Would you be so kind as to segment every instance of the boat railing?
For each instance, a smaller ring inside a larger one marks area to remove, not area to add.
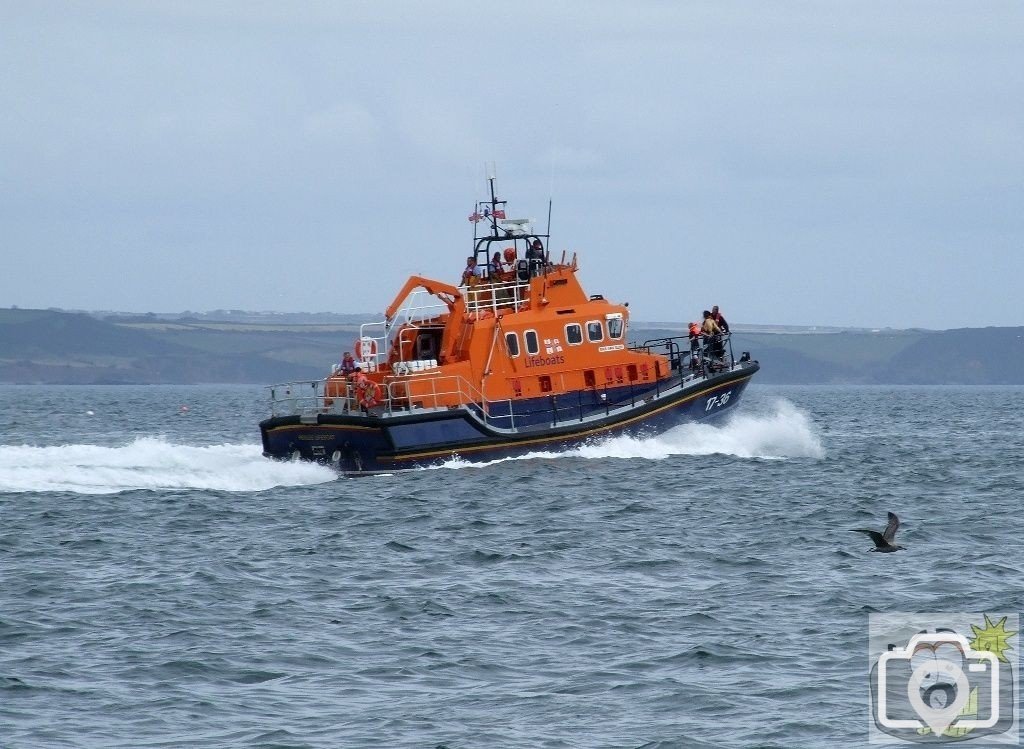
[[[698,337],[696,346],[688,336],[674,336],[647,340],[629,349],[666,356],[674,376],[667,379],[655,372],[653,379],[645,379],[641,371],[638,378],[630,367],[620,367],[622,374],[582,390],[567,387],[564,378],[572,372],[560,372],[560,382],[551,381],[554,392],[531,413],[514,412],[512,399],[486,399],[480,389],[460,376],[423,372],[383,377],[379,401],[368,412],[376,416],[394,416],[462,408],[492,427],[513,430],[517,428],[516,420],[534,422],[546,412],[554,424],[635,406],[637,402],[657,398],[677,388],[742,365],[734,359],[730,335]],[[364,414],[354,382],[339,376],[323,379],[285,383],[269,386],[272,416],[298,416],[314,421],[319,414]]]
[[[390,415],[435,410],[448,410],[463,406],[483,422],[495,427],[509,429],[515,429],[515,416],[513,412],[511,399],[489,400],[470,382],[458,375],[424,374],[390,380],[385,382],[387,391],[385,411]]]
[[[385,320],[360,324],[360,334],[356,344],[357,349],[356,354],[357,362],[364,371],[375,372],[388,358],[388,326]]]
[[[649,402],[688,384],[700,376],[689,372],[667,378],[654,367],[627,365],[608,366],[605,381],[600,385],[595,383],[581,389],[570,384],[592,374],[592,368],[585,367],[564,370],[549,376],[551,391],[544,397],[530,398],[526,411],[521,403],[515,410],[511,399],[488,400],[476,387],[459,376],[423,374],[388,382],[389,411],[397,413],[407,409],[412,412],[422,409],[448,409],[461,406],[490,426],[512,430],[543,422],[552,425],[609,414],[620,409],[632,408],[642,402]]]
[[[622,372],[602,385],[583,389],[570,389],[564,379],[571,371],[560,372],[560,382],[551,381],[556,389],[543,399],[533,398],[532,410],[514,410],[512,399],[488,400],[477,388],[463,378],[455,375],[420,376],[388,383],[388,401],[393,407],[388,413],[415,413],[419,410],[446,410],[463,406],[474,416],[491,427],[512,430],[530,425],[555,425],[607,415],[619,410],[632,408],[642,402],[648,402],[688,383],[685,378],[675,378],[669,383],[659,377],[644,380],[637,377],[638,372],[630,372],[628,367],[615,367]],[[416,383],[416,396],[407,395],[410,383]]]
[[[391,340],[392,351],[397,354],[411,349],[415,351],[417,338],[425,332],[433,332],[437,334],[439,341],[445,327],[443,324],[426,324],[420,323],[417,327],[411,328],[401,327],[397,335],[392,335]],[[423,362],[425,358],[433,361],[436,367],[436,353],[432,350],[425,352],[424,358],[409,360],[400,359],[391,363],[392,370],[401,373],[399,370],[404,366],[409,368],[417,362]],[[432,341],[435,339],[427,339]]]
[[[271,413],[273,417],[298,415],[302,418],[314,419],[321,414],[333,414],[337,415],[356,414],[361,412],[358,393],[354,382],[346,378],[330,377],[317,380],[310,380],[281,383],[268,387],[271,404]],[[380,392],[384,395],[384,387]]]
[[[520,309],[528,302],[530,285],[529,281],[521,282],[516,278],[509,280],[498,280],[478,279],[479,283],[473,283],[459,287],[465,301],[467,313],[478,313],[489,311],[496,316],[499,311],[515,311]]]
[[[730,332],[710,336],[702,334],[692,338],[686,335],[649,339],[640,344],[630,346],[631,350],[647,353],[655,353],[663,355],[669,359],[671,369],[679,371],[685,378],[702,377],[706,378],[719,372],[731,369],[737,365],[733,352]]]
[[[327,378],[319,380],[296,381],[276,384],[266,388],[269,392],[272,417],[289,416],[297,415],[302,416],[314,416],[325,411],[325,386]]]
[[[425,289],[416,289],[408,294],[401,306],[396,312],[390,324],[392,326],[405,323],[420,323],[427,320],[436,319],[448,312],[448,305],[435,294]]]
[[[382,385],[380,401],[367,411],[361,407],[359,394],[354,382],[336,377],[276,384],[268,387],[272,417],[293,416],[314,420],[319,414],[394,416],[433,410],[446,410],[464,406],[476,417],[496,428],[515,429],[515,416],[509,399],[490,400],[483,397],[479,390],[463,378],[456,375],[423,375],[397,378],[386,377]]]

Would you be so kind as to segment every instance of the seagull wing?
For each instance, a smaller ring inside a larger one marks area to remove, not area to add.
[[[884,548],[890,545],[889,543],[883,535],[877,531],[864,529],[851,529],[851,532],[858,532],[863,533],[871,537],[872,540],[877,548]]]
[[[896,533],[900,525],[900,521],[896,514],[888,511],[888,523],[882,534],[882,535],[886,542],[892,543]]]

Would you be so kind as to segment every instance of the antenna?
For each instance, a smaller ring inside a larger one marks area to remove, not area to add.
[[[550,251],[550,232],[552,205],[554,187],[555,165],[556,152],[553,144],[549,151],[550,157],[549,190],[549,205],[547,225],[548,246]]]

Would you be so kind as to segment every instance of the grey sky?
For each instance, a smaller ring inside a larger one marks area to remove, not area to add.
[[[717,301],[732,322],[947,328],[968,325],[1024,325],[1024,2],[589,2],[73,3],[0,1],[0,306],[172,311],[229,308],[324,311],[382,311],[410,272],[456,281],[469,248],[473,199],[484,196],[483,161],[497,161],[499,194],[510,201],[509,213],[543,220],[553,190],[552,250],[578,250],[587,291],[630,302],[637,320],[689,320]]]

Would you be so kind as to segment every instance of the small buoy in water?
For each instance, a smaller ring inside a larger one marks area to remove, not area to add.
[[[86,415],[90,416],[94,415],[94,411],[90,410],[85,411]]]
[[[186,405],[181,405],[179,411],[181,413],[186,413],[189,411],[189,407]]]

